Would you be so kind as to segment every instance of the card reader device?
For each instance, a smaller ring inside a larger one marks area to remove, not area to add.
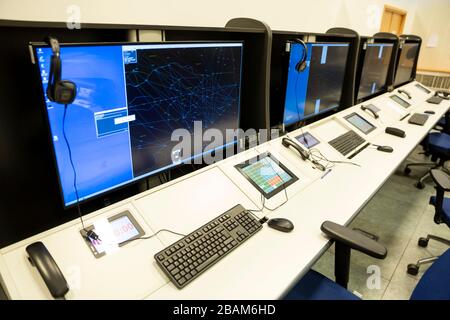
[[[402,130],[398,128],[394,127],[386,127],[385,132],[385,133],[393,135],[401,138],[405,138],[406,134],[405,131]]]

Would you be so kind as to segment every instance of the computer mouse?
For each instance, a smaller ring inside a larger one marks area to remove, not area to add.
[[[435,114],[435,111],[429,110],[428,110],[423,113],[430,114]]]
[[[379,146],[378,145],[377,150],[384,152],[388,152],[389,153],[393,152],[393,148],[389,146]]]
[[[268,225],[269,227],[277,230],[283,232],[290,232],[294,229],[294,225],[293,224],[290,220],[283,218],[273,218],[268,221]]]

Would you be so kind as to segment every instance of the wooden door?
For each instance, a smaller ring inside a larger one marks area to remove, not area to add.
[[[384,5],[384,11],[381,22],[381,26],[380,31],[383,32],[388,32],[393,33],[397,35],[402,35],[407,13],[405,10],[388,5]]]

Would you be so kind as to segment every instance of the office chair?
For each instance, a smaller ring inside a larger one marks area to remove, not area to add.
[[[431,171],[431,176],[436,185],[436,196],[432,196],[429,203],[435,207],[434,223],[438,224],[445,223],[450,229],[450,198],[444,197],[444,193],[450,191],[450,178],[445,172],[435,169]],[[418,260],[416,264],[409,264],[407,268],[407,272],[412,275],[417,275],[419,270],[420,265],[431,263],[439,259],[438,255],[437,256],[429,257]],[[425,237],[420,237],[417,244],[422,247],[427,247],[429,240],[434,240],[450,246],[450,240],[430,234]]]
[[[423,145],[425,153],[427,156],[431,155],[431,162],[413,163],[407,164],[404,170],[405,175],[409,175],[411,172],[411,167],[416,166],[429,166],[433,169],[441,168],[446,172],[450,173],[444,166],[445,162],[450,159],[450,134],[443,132],[431,132],[427,136],[421,144]],[[419,178],[415,185],[419,189],[425,188],[424,181],[430,174],[429,170],[428,172]]]
[[[360,298],[354,295],[345,289],[321,274],[311,270],[302,278],[286,296],[285,299],[294,300],[359,300]],[[412,300],[450,300],[450,248],[426,271],[416,286],[410,298]]]
[[[357,250],[375,258],[384,259],[387,254],[387,249],[375,241],[357,231],[351,229],[332,222],[327,221],[322,224],[321,229],[328,237],[335,241],[335,273],[336,283],[317,272],[310,270],[295,286],[284,298],[290,300],[304,299],[313,300],[326,300],[330,299],[337,300],[358,300],[359,298],[346,290],[349,279],[351,249]]]
[[[439,120],[434,129],[445,133],[450,134],[450,112],[446,112],[444,116]]]

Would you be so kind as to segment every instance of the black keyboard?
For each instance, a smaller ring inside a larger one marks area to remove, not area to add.
[[[365,142],[365,139],[360,136],[355,132],[352,129],[344,134],[330,141],[329,144],[333,147],[343,155],[345,156],[346,155],[359,146]]]
[[[159,266],[169,278],[178,288],[182,288],[199,276],[202,273],[232,251],[257,232],[262,229],[262,225],[250,212],[245,210],[241,205],[237,205],[175,243],[156,254],[154,257]]]

